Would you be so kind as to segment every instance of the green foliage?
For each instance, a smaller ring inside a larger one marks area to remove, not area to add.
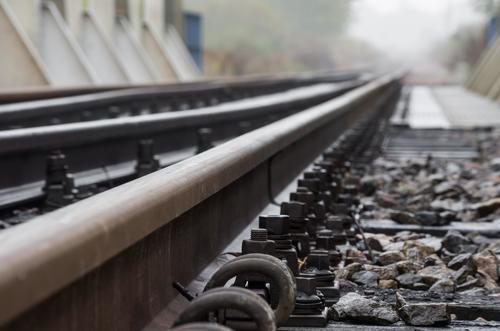
[[[185,0],[185,7],[189,10],[200,12],[204,18],[206,62],[207,73],[212,75],[229,74],[242,74],[331,68],[334,64],[330,45],[334,44],[336,39],[345,29],[350,19],[351,0],[211,0]]]

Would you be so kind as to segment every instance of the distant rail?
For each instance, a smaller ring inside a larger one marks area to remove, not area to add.
[[[359,78],[359,74],[344,74],[323,77],[285,78],[248,79],[224,82],[219,80],[193,83],[147,86],[131,88],[114,87],[102,88],[102,90],[91,89],[87,90],[62,90],[65,92],[45,92],[49,95],[58,95],[64,93],[74,93],[86,91],[91,91],[91,93],[36,100],[0,105],[0,129],[5,129],[34,126],[47,125],[111,118],[134,115],[199,108],[259,95],[281,92],[293,88],[327,82],[353,81]]]
[[[229,85],[242,85],[257,81],[264,82],[266,81],[305,80],[315,77],[318,82],[324,82],[341,81],[357,79],[367,74],[366,72],[358,70],[359,71],[330,71],[322,73],[305,73],[298,75],[261,75],[225,78],[207,79],[191,82],[144,84],[131,84],[88,86],[55,88],[53,87],[33,87],[10,89],[0,89],[0,105],[5,104],[57,98],[112,91],[116,91],[124,89],[147,88],[151,87],[180,89],[194,87],[206,84],[218,83]]]

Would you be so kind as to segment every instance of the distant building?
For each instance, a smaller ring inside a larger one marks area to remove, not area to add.
[[[201,77],[202,60],[201,37],[201,17],[194,13],[184,13],[182,0],[86,0],[82,1],[66,0],[0,0],[0,34],[8,37],[0,39],[2,52],[0,60],[0,88],[13,88],[27,86],[71,86],[105,84],[139,84],[174,81],[188,81]]]

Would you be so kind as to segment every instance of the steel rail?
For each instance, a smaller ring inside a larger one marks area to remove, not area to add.
[[[83,171],[135,159],[137,140],[144,138],[154,139],[156,143],[156,152],[165,152],[195,146],[197,128],[212,127],[214,139],[221,140],[238,135],[242,131],[236,124],[240,121],[250,121],[254,128],[266,124],[272,116],[279,118],[315,105],[353,89],[362,83],[322,84],[299,88],[271,95],[257,97],[199,109],[114,119],[56,125],[52,126],[0,131],[0,155],[2,159],[0,170],[5,173],[11,173],[16,175],[0,178],[0,187],[9,187],[42,179],[44,178],[45,158],[50,150],[61,149],[66,153],[73,171]]]
[[[302,101],[306,102],[314,98],[321,97],[331,98],[331,94],[345,91],[359,85],[359,83],[346,83],[348,84],[335,85],[323,84],[315,86],[296,89],[282,93],[258,97],[247,100],[243,100],[232,103],[178,112],[137,116],[133,118],[126,118],[110,119],[87,122],[62,124],[48,127],[39,127],[0,131],[0,154],[16,151],[45,148],[43,149],[63,148],[78,145],[83,145],[97,140],[108,139],[114,139],[126,136],[176,129],[205,126],[222,121],[234,121],[245,119],[250,115],[271,115],[269,111],[276,110],[278,106],[281,111],[287,111],[284,105],[291,106]]]
[[[29,87],[21,89],[0,89],[0,105],[11,103],[15,103],[66,97],[94,93],[123,90],[124,89],[147,88],[155,87],[158,88],[181,89],[199,86],[199,85],[216,83],[231,86],[240,86],[251,85],[260,83],[294,81],[299,83],[305,80],[311,81],[314,76],[315,82],[336,82],[359,79],[362,76],[366,76],[366,67],[364,70],[342,71],[333,71],[315,72],[290,75],[289,74],[271,75],[253,75],[238,77],[232,77],[204,78],[200,80],[191,82],[181,82],[164,84],[160,83],[152,84],[126,84],[95,86],[83,86],[56,88],[52,87]]]
[[[21,127],[56,124],[101,118],[108,118],[127,113],[138,114],[142,111],[146,110],[151,113],[198,108],[233,100],[259,95],[281,92],[289,89],[316,84],[326,81],[345,81],[334,77],[312,77],[305,79],[294,78],[238,81],[232,82],[210,81],[186,84],[165,85],[111,90],[94,93],[43,100],[30,101],[11,104],[0,105],[0,128]]]
[[[184,107],[190,109],[236,99],[260,94],[277,92],[294,86],[290,84],[284,85],[276,84],[263,86],[259,88],[248,86],[244,88],[237,88],[215,83],[207,83],[202,85],[190,86],[186,88],[164,88],[152,87],[146,88],[126,89],[67,97],[55,99],[33,101],[0,106],[0,122],[2,128],[23,127],[57,124],[61,122],[77,122],[94,118],[108,118],[118,115],[111,112],[112,108],[115,107],[114,111],[134,113],[140,113],[142,105],[152,112],[160,112],[162,107],[171,110],[179,110]]]
[[[246,134],[190,159],[41,217],[33,221],[0,233],[0,323],[7,330],[26,330],[36,324],[38,330],[61,329],[75,330],[96,329],[138,330],[145,326],[175,295],[166,285],[174,279],[190,280],[229,243],[260,211],[270,201],[265,188],[270,178],[276,190],[282,189],[327,146],[340,134],[354,124],[361,115],[371,112],[378,102],[399,89],[399,75],[390,75],[379,79],[332,100]]]

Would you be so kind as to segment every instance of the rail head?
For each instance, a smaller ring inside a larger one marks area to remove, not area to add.
[[[359,75],[354,73],[336,74],[329,73],[329,75],[296,77],[266,77],[225,80],[208,80],[204,81],[178,84],[123,87],[109,87],[87,93],[47,99],[35,100],[0,105],[0,121],[4,123],[30,120],[42,117],[55,116],[74,113],[91,108],[106,107],[117,104],[125,104],[133,102],[144,102],[159,99],[180,99],[203,95],[219,95],[232,91],[236,93],[242,89],[263,89],[284,86],[294,87],[310,85],[323,82],[339,82],[358,79]],[[68,90],[70,95],[72,90]]]
[[[193,128],[242,119],[247,119],[268,114],[275,109],[281,111],[289,111],[285,106],[297,102],[344,92],[360,85],[362,82],[347,82],[349,83],[319,84],[305,87],[301,87],[284,92],[252,98],[214,106],[179,112],[171,112],[122,118],[100,120],[87,122],[75,123],[0,131],[0,156],[8,153],[35,150],[50,150],[56,148],[64,148],[85,145],[106,140],[150,134],[175,130]]]
[[[0,327],[28,309],[89,272],[124,250],[216,193],[283,149],[325,124],[332,121],[373,96],[386,90],[399,80],[400,75],[388,75],[332,100],[241,136],[224,144],[175,165],[123,185],[0,233],[0,307]]]

